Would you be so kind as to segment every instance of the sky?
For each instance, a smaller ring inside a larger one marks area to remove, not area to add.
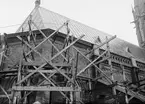
[[[69,18],[77,21],[102,31],[109,34],[113,35],[117,35],[117,37],[124,40],[136,45],[138,45],[137,37],[136,34],[135,25],[132,23],[133,19],[132,10],[131,6],[133,5],[133,0],[41,0],[41,4],[40,6],[65,16]],[[1,34],[6,33],[14,33],[23,22],[30,13],[34,8],[35,6],[35,0],[0,0],[0,32]]]

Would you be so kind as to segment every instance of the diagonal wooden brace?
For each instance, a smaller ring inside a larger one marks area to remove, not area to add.
[[[41,42],[33,49],[36,49],[37,48],[50,38],[52,36],[60,30],[65,24],[64,24],[61,26],[51,34]],[[30,50],[32,51],[30,51],[25,55],[27,56],[34,50]]]
[[[51,58],[51,60],[52,60],[58,56],[63,52],[69,48],[73,45],[78,41],[84,37],[86,35],[81,35],[81,36],[68,45],[68,46],[61,50],[61,51]]]
[[[52,61],[52,60],[58,56],[67,49],[71,46],[73,45],[79,40],[85,36],[83,35],[81,36],[74,41],[68,46],[66,47],[54,56],[48,61],[40,66],[41,67],[39,67],[33,72],[29,74],[20,81],[16,84],[18,84],[22,83],[24,81],[34,74],[35,73],[40,69],[46,65],[47,63],[48,62]],[[23,39],[19,36],[16,36],[28,46],[33,50],[31,51],[34,51],[40,55],[42,58],[42,55],[38,52],[34,49],[36,48],[32,48],[26,41],[22,40]],[[47,60],[47,59],[46,58],[46,60]],[[58,69],[57,70],[58,72]],[[60,72],[60,71],[59,70],[59,72]],[[63,75],[64,75],[64,74],[63,73]],[[71,81],[71,80],[70,79],[70,81]]]
[[[26,76],[20,81],[15,85],[18,85],[20,84],[30,77],[37,72],[38,72],[39,69],[43,69],[41,68],[43,67],[47,64],[45,63],[43,64],[34,71]]]
[[[43,77],[55,87],[57,87],[53,82],[42,73],[38,71]],[[66,94],[62,92],[62,91],[58,91],[68,100],[71,100],[65,95]]]
[[[34,22],[32,22],[34,25],[45,38],[47,38],[47,37],[39,28]],[[47,41],[55,48],[58,53],[59,51],[59,49],[48,39]],[[60,55],[67,61],[68,61],[66,57],[62,54]]]
[[[78,76],[82,73],[88,68],[93,65],[96,61],[104,55],[105,55],[107,51],[104,52],[98,57],[89,64],[76,75]]]
[[[97,65],[93,63],[93,64],[97,69],[98,70],[109,80],[109,82],[113,83],[112,82],[112,80],[100,69]],[[87,57],[75,47],[72,47],[77,51],[85,58],[90,62],[93,62],[89,59],[87,58],[89,57]]]
[[[4,93],[8,99],[10,104],[11,100],[8,94],[2,86],[0,84],[0,88]]]

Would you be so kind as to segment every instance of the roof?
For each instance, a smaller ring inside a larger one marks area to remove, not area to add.
[[[26,19],[22,25],[20,26],[16,32],[16,33],[21,32],[22,32],[23,29],[23,33],[24,32],[29,30],[28,26],[28,22],[31,16],[32,21],[41,29],[45,29],[49,28],[55,30],[57,29],[68,20],[69,20],[69,26],[72,36],[73,34],[76,38],[82,35],[83,34],[86,36],[82,38],[84,40],[93,44],[94,44],[97,37],[98,37],[98,35],[103,43],[106,39],[106,35],[109,38],[113,36],[98,30],[85,25],[76,21],[70,19],[66,17],[48,10],[42,7],[35,7],[30,14]],[[116,38],[110,42],[110,45],[111,51],[115,53],[123,56],[130,57],[130,54],[129,54],[124,50],[128,47],[130,50],[133,56],[138,59],[142,61],[145,61],[145,50],[137,46],[125,41],[118,38]],[[58,31],[64,33],[66,33],[67,32],[65,27]],[[37,28],[33,26],[32,27],[33,30],[37,30]],[[106,46],[102,47],[105,48],[105,47]]]

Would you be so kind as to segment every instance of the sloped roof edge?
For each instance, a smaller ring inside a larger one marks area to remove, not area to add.
[[[112,36],[106,33],[88,26],[78,22],[70,19],[57,13],[55,13],[42,7],[37,7],[39,8],[34,8],[32,11],[23,23],[18,29],[15,33],[22,32],[22,27],[24,32],[27,31],[28,31],[28,23],[27,23],[29,19],[30,15],[32,15],[32,19],[40,29],[45,29],[49,28],[55,30],[68,20],[70,20],[69,25],[69,27],[71,31],[71,35],[74,35],[76,38],[83,34],[85,34],[85,37],[82,39],[84,40],[93,44],[94,44],[96,38],[99,36],[103,42],[106,40],[106,37],[110,38]],[[125,52],[126,47],[130,48],[130,49],[132,53],[135,58],[140,60],[145,61],[145,50],[137,46],[125,41],[118,38],[116,38],[110,42],[110,45],[111,51],[115,53],[123,56],[130,57],[127,52]],[[66,33],[66,28],[62,28],[59,32]],[[33,30],[37,30],[37,28],[33,27],[32,28]],[[106,46],[102,47],[105,48],[105,47]]]

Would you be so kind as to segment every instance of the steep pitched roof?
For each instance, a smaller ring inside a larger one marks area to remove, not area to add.
[[[78,22],[70,19],[66,17],[53,12],[41,7],[35,7],[28,17],[26,19],[22,25],[20,26],[16,32],[22,32],[22,27],[24,32],[29,30],[28,26],[28,22],[31,16],[33,22],[41,29],[45,29],[49,28],[55,30],[57,29],[68,20],[70,20],[69,22],[69,26],[71,33],[72,34],[76,37],[78,37],[83,34],[86,36],[82,39],[84,40],[93,44],[94,44],[96,37],[97,39],[98,35],[103,43],[106,39],[106,35],[109,38],[112,36],[108,34],[98,30],[85,25]],[[134,57],[140,60],[145,61],[145,50],[137,46],[127,42],[117,38],[110,42],[111,51],[115,53],[123,56],[130,57],[130,55],[124,50],[128,47],[132,53]],[[66,33],[66,28],[62,28],[59,32]],[[33,31],[34,30],[37,30],[36,27],[32,26]],[[105,48],[105,47],[106,46],[102,47]]]
[[[24,22],[19,28],[17,31],[18,32],[22,32],[22,27],[24,32],[29,30],[28,26],[28,22],[30,18],[31,15],[32,17],[32,19],[40,29],[44,29],[49,28],[55,30],[57,29],[68,20],[70,20],[69,23],[69,27],[71,32],[75,37],[79,37],[80,35],[85,34],[84,40],[92,43],[93,41],[94,43],[94,38],[99,35],[101,35],[101,38],[102,36],[104,40],[106,36],[111,37],[111,36],[107,34],[107,35],[100,31],[87,26],[75,21],[63,16],[53,12],[41,7],[37,8],[35,8],[30,14]],[[65,33],[66,33],[66,29],[65,27],[61,29],[60,32]],[[37,30],[35,26],[32,25],[32,29],[34,30]]]

